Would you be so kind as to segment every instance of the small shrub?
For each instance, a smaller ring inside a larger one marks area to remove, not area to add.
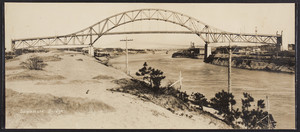
[[[236,124],[240,123],[236,120],[239,119],[241,115],[241,110],[240,112],[239,108],[235,109],[232,109],[233,117],[235,121],[235,125]]]
[[[178,98],[185,102],[188,102],[189,101],[188,97],[190,96],[186,93],[186,91],[182,92],[180,92]]]
[[[257,108],[255,109],[249,110],[250,107],[251,109],[251,103],[254,102],[254,98],[249,94],[247,93],[243,93],[244,99],[242,99],[242,109],[241,116],[240,116],[242,119],[241,125],[242,124],[248,128],[253,129],[272,129],[276,127],[276,122],[273,117],[272,114],[270,114],[262,109],[266,108],[265,107],[264,100],[258,100],[257,103]],[[269,123],[270,120],[270,125]]]
[[[13,59],[14,57],[15,56],[9,55],[5,55],[5,60]]]
[[[251,111],[247,110],[249,109],[250,106],[251,108],[251,102],[254,102],[254,98],[249,94],[247,93],[243,93],[244,99],[242,99],[242,112],[241,117],[243,121],[243,122],[241,123],[247,127],[251,126],[251,117],[252,119],[251,115],[250,117]]]
[[[208,104],[207,100],[203,94],[196,92],[198,93],[192,93],[191,97],[192,97],[193,100],[192,103],[199,106],[201,110],[202,108],[203,110],[203,106],[207,106]]]
[[[48,64],[44,63],[43,59],[39,58],[41,57],[35,56],[33,56],[31,57],[24,62],[20,63],[22,64],[19,64],[26,68],[32,70],[41,70]]]
[[[224,120],[231,125],[234,120],[234,115],[230,109],[230,104],[231,106],[231,107],[236,104],[236,102],[232,93],[225,92],[223,89],[221,92],[216,93],[214,98],[212,98],[210,104],[212,107],[213,108],[217,110],[219,115],[223,114]]]
[[[164,87],[160,89],[161,93],[164,94],[171,95],[175,97],[179,97],[178,96],[180,92],[180,91],[174,88],[175,87],[166,86],[168,87]]]

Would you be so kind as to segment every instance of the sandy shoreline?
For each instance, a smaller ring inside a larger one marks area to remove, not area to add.
[[[41,53],[36,55],[43,56],[59,56],[61,60],[47,61],[47,65],[43,71],[30,71],[18,66],[21,62],[26,60],[31,54],[27,54],[19,56],[19,60],[11,61],[6,63],[6,88],[18,92],[18,94],[12,97],[6,97],[6,128],[62,128],[111,129],[200,129],[231,129],[231,127],[211,117],[202,115],[195,115],[191,118],[176,115],[166,109],[147,101],[142,100],[135,96],[128,94],[109,91],[107,89],[119,87],[113,80],[124,78],[130,78],[126,74],[111,67],[104,66],[98,62],[93,57],[85,56],[80,53],[72,52],[63,52],[53,51],[48,53]],[[89,100],[102,103],[112,108],[112,110],[102,110],[96,109],[101,106],[87,108],[78,106],[73,108],[79,108],[84,110],[80,111],[73,109],[68,109],[68,105],[79,104],[79,105],[88,104],[97,105]],[[23,104],[18,98],[24,96],[34,97],[37,96],[45,97],[45,102],[31,101],[37,104],[31,106],[28,98],[23,99]],[[23,111],[27,108],[34,112],[29,114],[37,117],[28,118],[24,118],[29,115]],[[63,103],[54,104],[51,98],[59,98]],[[50,102],[55,105],[47,107],[36,108],[36,106],[43,106]],[[36,114],[36,110],[43,110],[42,114]],[[44,113],[50,109],[56,112],[53,113]],[[43,79],[35,79],[34,76],[39,77],[43,76]],[[15,105],[12,103],[19,103],[19,105]],[[46,97],[50,99],[48,101]],[[187,111],[182,111],[186,113]]]

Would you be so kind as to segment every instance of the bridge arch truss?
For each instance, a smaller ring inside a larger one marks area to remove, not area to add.
[[[183,27],[188,29],[190,33],[198,35],[206,44],[213,43],[226,43],[230,42],[235,43],[255,43],[275,45],[280,48],[282,41],[282,35],[277,34],[275,35],[249,34],[244,34],[228,32],[224,31],[208,25],[190,16],[180,13],[173,11],[161,9],[138,9],[124,12],[111,16],[84,29],[70,34],[57,36],[43,37],[32,38],[18,39],[12,40],[12,48],[13,50],[23,47],[21,48],[28,47],[26,48],[41,46],[66,45],[92,45],[100,38],[104,35],[112,35],[115,34],[110,32],[113,29],[125,24],[137,21],[152,20],[163,21],[176,24]],[[168,33],[174,33],[173,31]]]

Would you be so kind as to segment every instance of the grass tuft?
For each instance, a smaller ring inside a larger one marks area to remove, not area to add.
[[[24,71],[16,74],[6,75],[6,80],[9,81],[25,80],[25,81],[29,80],[33,81],[31,80],[61,80],[66,78],[60,75],[51,75],[47,74],[43,71],[36,71],[26,70],[28,71]]]
[[[59,61],[63,59],[58,56],[60,55],[55,54],[57,55],[49,56],[44,56],[40,58],[45,62],[58,61]]]
[[[110,79],[115,79],[113,77],[105,75],[99,75],[92,78],[93,79],[99,80]]]

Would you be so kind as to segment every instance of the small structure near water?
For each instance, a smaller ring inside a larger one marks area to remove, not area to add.
[[[178,51],[172,54],[172,58],[199,58],[201,48],[196,48],[193,42],[191,42],[191,44],[190,48],[183,50]]]

